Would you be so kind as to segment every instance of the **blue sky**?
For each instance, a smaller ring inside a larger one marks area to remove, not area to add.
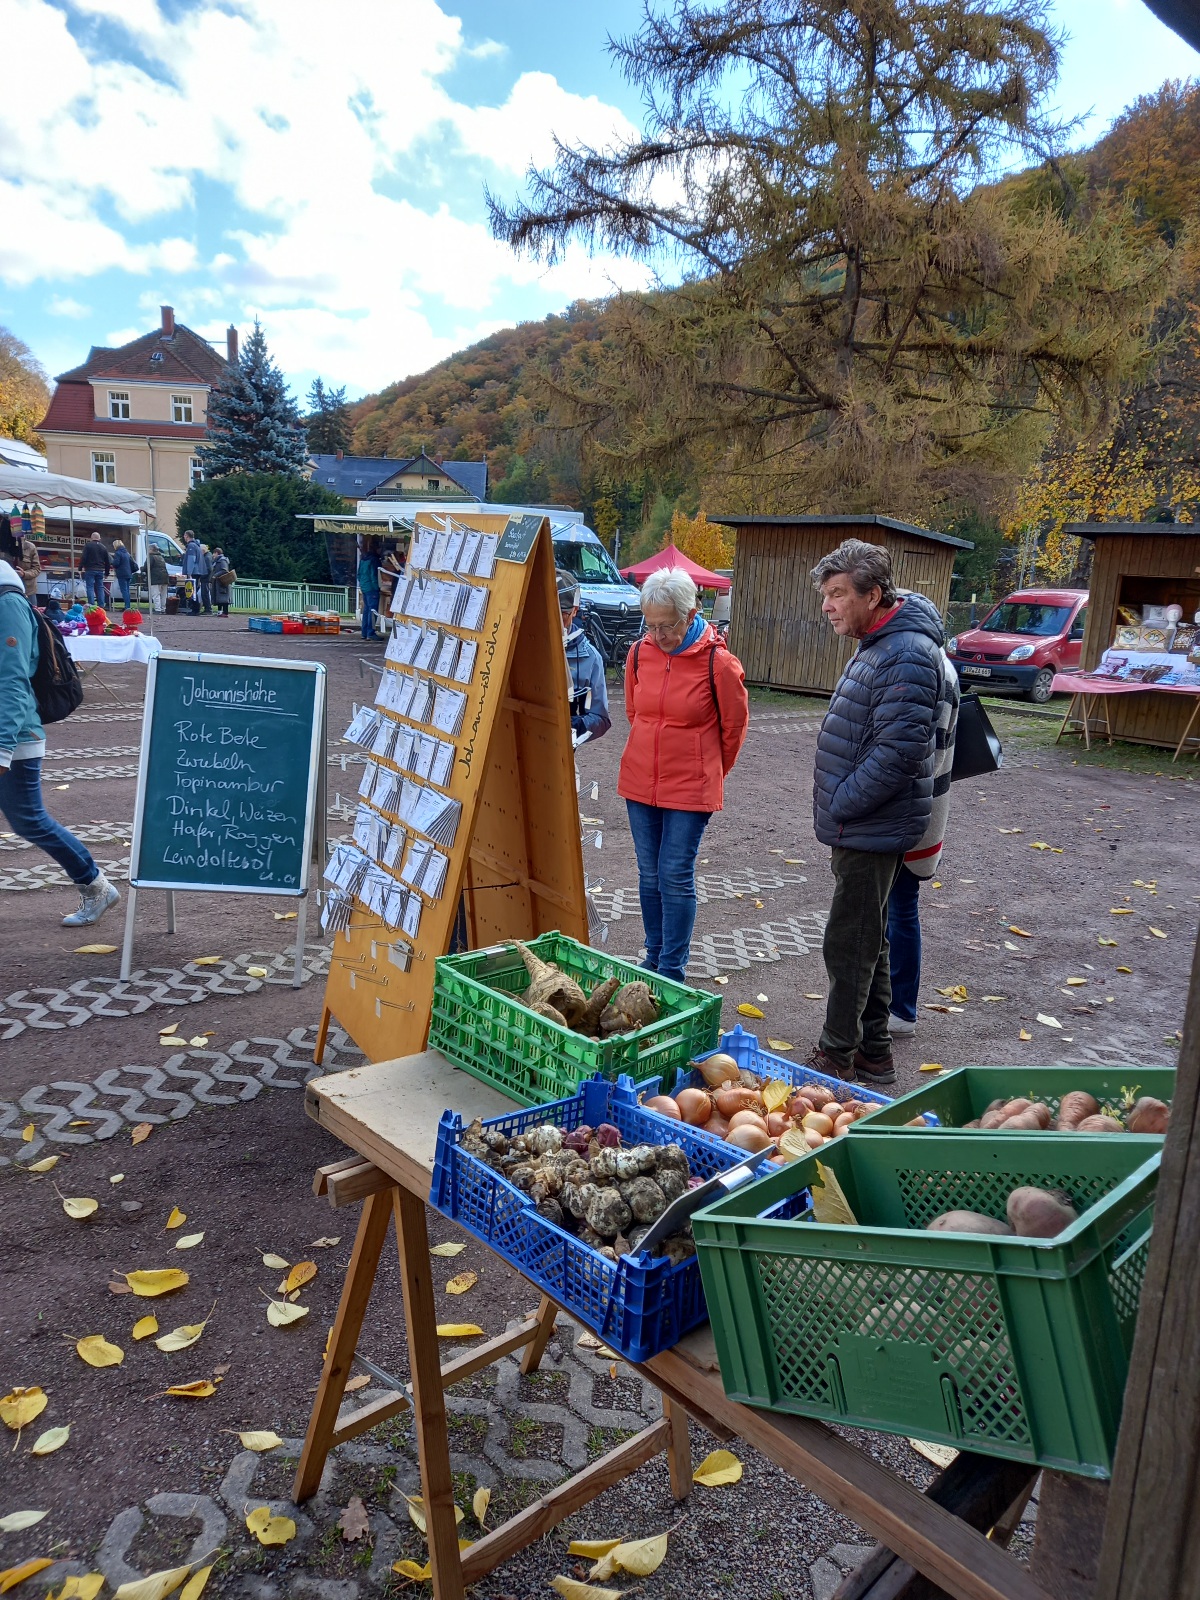
[[[641,268],[574,249],[552,270],[514,258],[488,235],[481,191],[515,194],[529,160],[546,159],[553,135],[599,143],[636,125],[639,105],[604,53],[606,34],[634,30],[642,7],[634,0],[567,6],[558,0],[351,0],[336,8],[320,0],[0,0],[0,35],[7,64],[0,110],[0,321],[28,343],[52,375],[80,361],[91,344],[119,343],[157,324],[159,303],[172,303],[179,319],[222,344],[224,325],[262,319],[272,348],[298,392],[318,373],[357,396],[429,365],[495,328],[560,309],[573,299],[641,281]],[[1054,0],[1054,15],[1069,35],[1057,99],[1063,115],[1084,118],[1079,139],[1095,138],[1126,103],[1170,77],[1200,76],[1200,59],[1136,0]]]

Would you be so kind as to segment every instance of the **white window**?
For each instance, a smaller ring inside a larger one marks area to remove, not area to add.
[[[130,402],[130,395],[128,391],[108,391],[109,415],[110,419],[123,420],[129,419],[131,415]]]
[[[111,452],[93,451],[91,455],[93,481],[98,483],[115,484],[116,480],[115,469],[115,454]]]
[[[172,394],[172,414],[174,423],[193,423],[193,402],[191,394]]]
[[[192,456],[190,460],[189,481],[190,487],[194,488],[204,482],[204,468],[200,457]]]

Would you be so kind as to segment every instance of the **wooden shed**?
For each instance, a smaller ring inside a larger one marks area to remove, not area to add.
[[[765,687],[831,693],[854,649],[854,641],[837,637],[821,612],[821,598],[808,576],[818,561],[850,536],[885,547],[891,552],[898,587],[927,595],[943,613],[948,603],[952,570],[957,550],[974,548],[972,543],[879,515],[798,515],[794,516],[712,516],[709,520],[737,530],[729,646],[742,662],[748,682]]]
[[[1140,616],[1143,605],[1180,605],[1188,622],[1200,611],[1200,524],[1129,522],[1069,524],[1063,532],[1095,541],[1089,604],[1081,657],[1081,669],[1091,672],[1114,642],[1117,626],[1126,620],[1119,612],[1120,606]],[[1154,692],[1150,687],[1145,694],[1114,696],[1109,709],[1113,736],[1122,740],[1171,747],[1177,746],[1196,704],[1192,694]]]

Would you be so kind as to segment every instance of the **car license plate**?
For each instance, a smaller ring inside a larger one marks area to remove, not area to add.
[[[971,665],[963,665],[960,670],[962,674],[980,677],[990,677],[992,672],[991,667]]]

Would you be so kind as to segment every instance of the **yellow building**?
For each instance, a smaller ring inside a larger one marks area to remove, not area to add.
[[[93,347],[84,364],[59,376],[45,419],[39,424],[51,472],[147,492],[155,498],[157,527],[175,534],[177,509],[191,487],[204,478],[198,450],[205,438],[208,397],[237,357],[237,329],[228,328],[226,357],[219,354],[204,339],[174,319],[173,307],[163,306],[161,328],[118,348]]]

